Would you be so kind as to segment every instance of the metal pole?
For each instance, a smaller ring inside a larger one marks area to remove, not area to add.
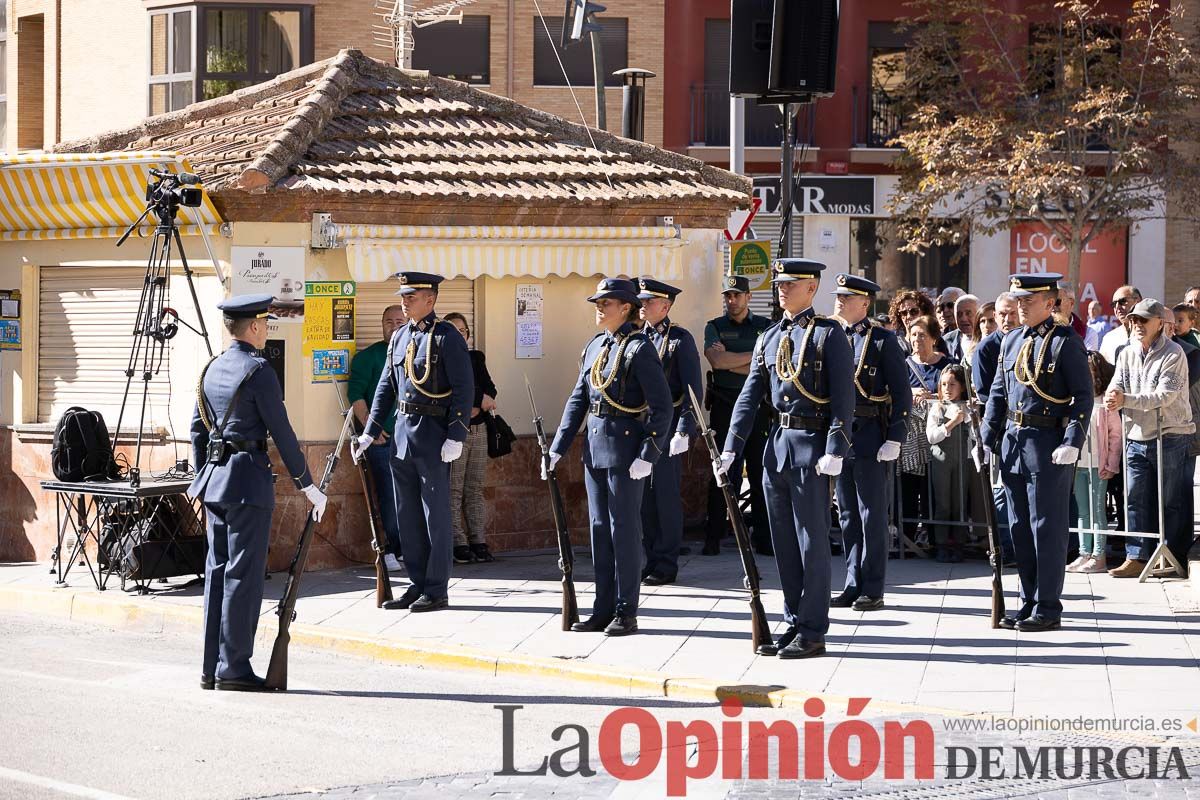
[[[781,145],[780,211],[782,225],[780,237],[780,257],[792,257],[792,218],[793,204],[792,193],[794,180],[792,170],[793,157],[792,146],[794,106],[790,103],[786,103],[780,106],[783,116],[783,137]]]
[[[745,170],[744,156],[745,142],[745,99],[740,97],[730,97],[729,135],[730,171],[739,174],[743,174]]]

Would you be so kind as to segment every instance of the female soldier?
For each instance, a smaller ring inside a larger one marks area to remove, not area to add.
[[[577,383],[567,402],[560,427],[550,448],[548,468],[552,470],[568,449],[581,424],[589,416],[583,452],[596,588],[592,617],[572,626],[573,631],[600,632],[613,636],[636,633],[642,550],[642,529],[640,513],[644,482],[667,447],[673,409],[669,387],[656,351],[647,338],[634,328],[640,306],[634,281],[610,278],[601,281],[595,294],[587,299],[596,305],[596,325],[605,331],[595,336],[584,349]]]

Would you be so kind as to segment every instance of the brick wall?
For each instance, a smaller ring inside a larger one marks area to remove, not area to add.
[[[20,78],[16,88],[16,144],[19,149],[44,147],[46,86],[44,37],[45,33],[44,15],[20,17],[17,26],[17,61]]]
[[[1165,301],[1169,304],[1181,302],[1187,287],[1200,284],[1200,224],[1171,218],[1175,216],[1193,216],[1195,211],[1183,208],[1177,200],[1168,195],[1168,220],[1166,226]],[[1200,16],[1200,0],[1182,0],[1186,16],[1195,25]],[[1195,143],[1175,143],[1173,146],[1196,157],[1200,157],[1200,147]],[[1200,45],[1200,36],[1196,36],[1192,49]],[[1200,115],[1200,108],[1193,107],[1193,112]]]
[[[142,0],[73,0],[63,8],[60,36],[62,74],[60,85],[61,140],[65,141],[135,124],[146,116],[149,54],[149,16]]]

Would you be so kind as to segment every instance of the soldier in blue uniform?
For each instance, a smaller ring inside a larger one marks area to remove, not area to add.
[[[888,478],[886,465],[899,457],[913,398],[904,365],[905,357],[895,334],[873,323],[867,315],[880,286],[866,279],[843,273],[836,276],[835,313],[842,320],[853,351],[855,400],[851,455],[836,483],[843,548],[847,562],[844,590],[830,602],[832,607],[851,607],[859,612],[882,609],[888,546],[888,495],[892,485]]]
[[[645,585],[661,585],[675,582],[678,570],[678,559],[683,533],[683,517],[680,490],[682,454],[688,450],[696,425],[688,392],[689,386],[697,397],[702,397],[703,390],[699,357],[694,338],[688,330],[672,323],[668,316],[680,289],[650,278],[641,278],[638,283],[644,333],[656,350],[666,375],[674,406],[669,453],[658,460],[644,492],[642,505],[643,543],[646,559],[642,574]]]
[[[1003,619],[1004,627],[1029,632],[1052,630],[1061,627],[1062,596],[1069,536],[1068,497],[1072,493],[1073,470],[1086,437],[1093,403],[1093,386],[1083,341],[1068,326],[1056,324],[1052,316],[1061,276],[1050,272],[1013,276],[1010,291],[1017,297],[1020,326],[1003,337],[999,366],[988,396],[983,431],[986,460],[997,456],[1010,510],[1010,526],[1020,583],[1020,611]]]
[[[588,301],[596,304],[596,326],[605,329],[584,347],[577,382],[566,404],[559,428],[550,448],[548,469],[552,470],[569,448],[581,424],[587,426],[583,453],[595,580],[595,598],[591,617],[572,626],[573,631],[602,632],[611,637],[636,633],[642,554],[641,507],[645,481],[667,449],[672,419],[671,391],[653,344],[634,327],[640,304],[637,285],[631,280],[608,278],[603,280]]]
[[[235,296],[217,305],[224,313],[224,323],[234,341],[205,367],[197,386],[197,400],[190,431],[197,473],[187,495],[204,503],[209,548],[205,573],[204,612],[204,647],[201,686],[206,689],[267,692],[262,679],[252,672],[251,658],[262,603],[270,526],[275,501],[274,482],[267,450],[267,436],[273,437],[283,462],[296,485],[313,505],[313,518],[320,520],[327,498],[314,484],[284,407],[282,391],[275,372],[257,352],[266,344],[271,295]]]
[[[830,584],[830,478],[839,475],[850,452],[855,399],[853,353],[840,323],[814,314],[812,305],[824,264],[804,259],[780,259],[772,266],[784,317],[764,332],[755,347],[748,377],[735,406],[729,432],[717,470],[726,471],[745,445],[761,401],[767,396],[778,414],[765,449],[763,482],[774,549],[784,595],[784,619],[788,627],[775,645],[761,645],[759,653],[793,659],[823,655],[829,622]]]
[[[436,317],[435,307],[441,276],[412,271],[398,272],[400,298],[409,322],[393,331],[385,364],[363,434],[356,441],[360,449],[368,448],[382,430],[382,421],[396,410],[391,461],[401,539],[401,552],[411,584],[392,607],[423,613],[448,607],[448,586],[452,557],[452,536],[450,506],[450,463],[461,455],[468,428],[474,392],[472,368],[466,342],[453,325]]]

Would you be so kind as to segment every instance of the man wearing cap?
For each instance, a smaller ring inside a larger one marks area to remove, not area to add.
[[[666,376],[674,407],[669,452],[656,462],[653,474],[644,492],[642,504],[643,543],[646,559],[642,574],[643,583],[653,586],[674,583],[678,570],[678,559],[683,531],[683,518],[680,491],[682,454],[688,450],[691,436],[696,432],[696,421],[691,409],[689,387],[699,399],[703,391],[699,358],[694,338],[688,330],[671,322],[669,315],[680,289],[651,278],[641,278],[638,282],[642,330],[657,353]]]
[[[326,506],[326,497],[314,484],[286,412],[277,374],[258,353],[267,341],[270,295],[233,296],[219,305],[232,340],[229,347],[205,366],[198,383],[197,400],[190,431],[196,474],[187,496],[203,501],[209,546],[205,571],[204,612],[204,646],[201,685],[206,690],[267,691],[262,678],[253,673],[251,659],[263,595],[269,535],[275,499],[274,485],[266,439],[271,436],[295,485],[313,505],[312,515],[319,522]]]
[[[764,454],[764,486],[776,561],[784,595],[784,619],[787,627],[777,644],[760,646],[759,653],[787,658],[805,658],[824,654],[830,602],[830,477],[841,475],[844,459],[850,455],[855,403],[853,354],[840,322],[815,315],[812,305],[824,264],[804,259],[777,260],[772,268],[784,316],[761,336],[753,351],[750,373],[736,403],[719,464],[714,465],[715,471],[726,471],[744,447],[760,404],[767,397],[777,413]]]
[[[448,607],[448,587],[452,548],[450,504],[450,463],[461,455],[468,428],[474,392],[473,372],[465,340],[451,324],[437,318],[435,308],[441,276],[411,271],[399,272],[401,305],[409,322],[394,330],[363,434],[356,440],[360,449],[367,449],[383,431],[383,421],[396,411],[391,464],[400,531],[402,556],[412,585],[389,608],[407,608],[413,612],[428,612]]]
[[[586,425],[583,455],[595,580],[595,597],[591,618],[574,624],[571,630],[621,636],[636,633],[642,558],[642,501],[646,480],[667,451],[673,413],[670,388],[653,345],[634,325],[639,317],[638,285],[629,279],[605,278],[587,301],[595,304],[596,326],[602,329],[582,350],[578,380],[565,406],[560,425],[549,450],[549,465],[542,463],[543,480],[567,452],[581,425]]]
[[[1068,498],[1072,492],[1073,470],[1086,437],[1093,404],[1094,388],[1082,339],[1067,326],[1057,324],[1053,318],[1060,276],[1051,272],[1012,276],[1011,293],[1017,298],[1020,327],[1007,334],[1002,342],[999,364],[987,402],[983,431],[985,461],[997,456],[1010,510],[1010,527],[1020,584],[1021,608],[1001,622],[1003,627],[1033,633],[1061,628],[1062,596],[1070,523]]]
[[[727,435],[734,405],[750,371],[751,355],[758,337],[771,325],[770,320],[749,312],[750,287],[748,278],[730,275],[723,278],[722,295],[725,314],[708,322],[704,334],[704,354],[712,368],[706,401],[710,408],[710,424],[719,442]],[[769,411],[764,407],[757,410],[741,456],[730,467],[734,487],[740,492],[743,460],[749,477],[752,538],[754,549],[761,554],[771,555],[771,539],[762,485],[762,456],[770,424]],[[710,482],[707,500],[707,531],[703,555],[718,555],[720,539],[730,530],[723,495],[715,480]]]
[[[1165,307],[1155,299],[1141,299],[1127,315],[1131,341],[1118,352],[1114,375],[1103,400],[1106,408],[1120,411],[1126,432],[1127,530],[1161,534],[1177,559],[1185,566],[1193,535],[1192,517],[1187,514],[1186,494],[1192,491],[1192,473],[1186,469],[1191,434],[1195,431],[1190,404],[1187,360],[1183,349],[1164,332]],[[1117,578],[1135,578],[1141,574],[1157,544],[1155,539],[1144,537],[1126,537],[1126,560],[1108,573]],[[1158,509],[1161,502],[1166,531],[1160,531]],[[1162,498],[1157,497],[1160,477],[1162,482]]]
[[[891,486],[885,465],[898,459],[906,433],[908,416],[912,405],[912,395],[904,365],[905,359],[895,334],[874,324],[867,315],[881,286],[864,278],[844,273],[836,277],[835,314],[841,319],[853,352],[855,401],[851,452],[835,485],[846,566],[844,590],[830,602],[833,607],[867,611],[882,609],[888,546],[888,494]]]

